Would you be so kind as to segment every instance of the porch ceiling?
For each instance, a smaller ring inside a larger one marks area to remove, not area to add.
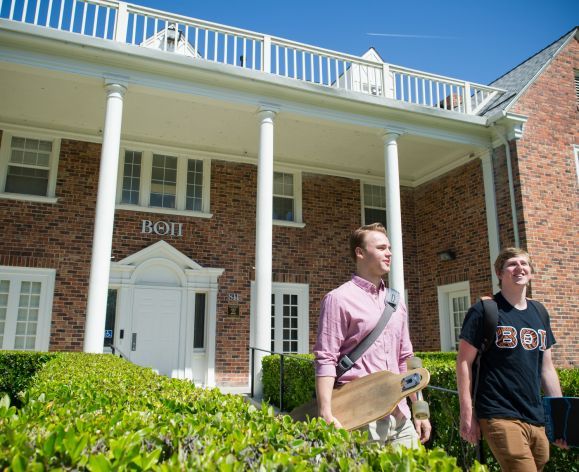
[[[259,138],[257,107],[189,94],[130,85],[124,103],[122,139],[126,142],[164,146],[200,153],[219,154],[251,162],[256,160]],[[102,79],[76,76],[62,72],[41,70],[11,63],[0,63],[0,122],[11,124],[57,130],[57,134],[99,141],[104,120],[105,96]],[[277,165],[296,166],[311,171],[380,179],[384,173],[382,131],[364,126],[337,122],[329,118],[306,117],[295,111],[289,112],[282,109],[275,121],[275,159]],[[404,185],[416,185],[463,160],[478,149],[471,145],[420,136],[405,134],[399,140],[400,179]]]

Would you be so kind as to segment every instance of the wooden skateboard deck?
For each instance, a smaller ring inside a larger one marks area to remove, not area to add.
[[[429,372],[423,368],[417,368],[401,374],[396,374],[386,371],[377,372],[354,380],[333,390],[332,399],[332,412],[346,430],[353,430],[388,415],[393,412],[399,402],[405,397],[426,387],[430,378]],[[294,409],[289,415],[296,421],[305,421],[309,418],[317,417],[318,412],[317,401],[313,400]]]
[[[569,447],[579,447],[579,397],[544,397],[543,402],[545,410],[545,430],[548,438],[552,442],[558,439],[564,439]]]

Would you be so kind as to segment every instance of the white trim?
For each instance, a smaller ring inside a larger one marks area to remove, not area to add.
[[[117,180],[116,209],[143,212],[184,216],[191,216],[210,219],[213,215],[209,213],[210,205],[211,161],[210,159],[197,153],[181,149],[177,152],[178,148],[170,148],[162,146],[155,146],[148,144],[131,144],[123,142],[120,150],[118,176]],[[150,207],[150,200],[152,165],[153,154],[165,155],[177,158],[177,176],[175,202],[175,208],[155,207]],[[125,153],[128,151],[141,152],[141,169],[139,195],[139,204],[135,205],[121,202],[123,187]],[[187,164],[189,160],[198,160],[203,162],[202,211],[186,210],[186,184]]]
[[[118,329],[115,329],[115,343],[124,354],[131,356],[130,336],[132,324],[133,303],[135,291],[139,288],[148,287],[154,288],[158,287],[169,288],[173,287],[181,292],[180,339],[178,368],[174,376],[191,380],[208,387],[215,387],[215,354],[218,278],[225,270],[217,268],[205,268],[186,256],[167,242],[161,240],[117,262],[111,263],[109,287],[119,288],[118,296],[117,315]],[[206,293],[205,350],[193,350],[195,293]],[[139,278],[140,274],[154,274],[154,267],[163,267],[173,275],[176,283],[150,282]],[[203,378],[194,378],[194,362],[203,362]],[[124,339],[120,339],[120,329],[125,331]]]
[[[57,176],[61,139],[51,134],[47,134],[40,131],[37,132],[33,130],[15,133],[9,129],[4,129],[2,135],[2,141],[0,144],[0,195],[4,198],[15,200],[22,200],[55,203],[56,199],[55,195],[56,189]],[[49,160],[48,178],[46,195],[35,195],[4,192],[6,184],[7,174],[11,151],[11,142],[13,137],[19,137],[37,140],[50,141],[52,145]]]
[[[309,353],[309,284],[272,282],[272,294],[278,295],[289,294],[294,294],[298,295],[299,310],[298,345],[298,353]],[[251,280],[250,295],[250,346],[256,347],[254,343],[255,342],[257,325],[256,323],[255,304],[256,293],[255,288],[255,282]],[[268,323],[267,329],[271,329],[270,323]]]
[[[50,338],[50,329],[52,316],[53,300],[56,271],[55,269],[15,267],[9,266],[0,266],[0,279],[7,279],[11,281],[28,281],[41,283],[41,289],[38,318],[36,337],[35,351],[48,351]],[[6,331],[4,341],[6,344]],[[10,307],[8,313],[10,313]]]
[[[287,167],[274,165],[274,173],[280,173],[291,174],[293,177],[293,192],[294,214],[294,220],[292,221],[272,219],[272,224],[279,226],[285,226],[298,227],[302,228],[305,227],[302,216],[302,174],[301,169],[294,169]]]
[[[489,247],[490,265],[490,270],[493,286],[493,293],[499,290],[498,279],[494,269],[494,262],[499,254],[500,248],[500,244],[497,206],[496,204],[495,187],[493,170],[492,151],[489,150],[487,153],[480,156],[483,178],[485,201],[485,210],[487,226],[487,235]]]
[[[461,291],[465,291],[468,295],[468,301],[467,305],[470,306],[470,286],[469,281],[464,281],[451,284],[443,285],[437,287],[439,321],[440,337],[440,345],[441,351],[454,351],[454,345],[452,344],[450,316],[449,295],[454,292]]]

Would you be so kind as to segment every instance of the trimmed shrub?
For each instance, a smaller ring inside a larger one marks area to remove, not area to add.
[[[451,456],[456,457],[460,466],[467,469],[476,459],[476,449],[461,439],[459,432],[459,405],[456,381],[456,352],[416,352],[416,356],[422,358],[424,367],[431,373],[430,386],[440,387],[451,391],[440,391],[433,388],[426,388],[423,393],[429,404],[433,429],[432,437],[427,446],[442,448]],[[290,411],[295,407],[310,400],[315,394],[315,378],[303,378],[308,375],[314,376],[314,369],[309,367],[314,358],[313,354],[299,355],[306,360],[289,363],[287,356],[284,367],[284,411]],[[271,404],[279,406],[279,355],[265,357],[263,362],[264,396]],[[551,446],[551,458],[544,471],[566,470],[568,472],[579,472],[577,449],[564,450]],[[579,396],[579,369],[558,369],[563,394],[567,396]],[[485,443],[484,453],[490,470],[501,470]],[[290,385],[294,378],[298,378],[300,393],[296,393],[297,387]]]
[[[2,351],[0,354],[0,399],[4,393],[8,395],[12,404],[19,407],[20,405],[19,393],[25,391],[37,371],[49,360],[53,358],[56,354],[52,353],[26,352],[20,351]]]
[[[8,404],[7,397],[0,403],[0,470],[83,470],[98,471],[125,470],[204,470],[227,471],[256,470],[361,470],[414,470],[459,471],[456,460],[447,456],[442,450],[395,450],[365,443],[367,437],[359,433],[348,433],[316,419],[306,423],[293,422],[288,416],[275,416],[272,408],[264,404],[258,409],[239,396],[222,394],[216,389],[200,389],[186,381],[167,378],[109,355],[63,353],[53,358],[38,372],[29,388],[22,396],[22,408],[18,410]],[[484,470],[477,464],[473,470]]]

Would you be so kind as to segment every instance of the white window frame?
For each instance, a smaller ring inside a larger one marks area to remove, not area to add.
[[[302,172],[291,169],[275,167],[274,173],[279,173],[292,174],[293,176],[294,220],[292,221],[280,220],[274,219],[273,224],[277,226],[297,227],[301,228],[305,227],[302,217]]]
[[[116,208],[126,210],[175,215],[192,216],[207,218],[211,218],[210,203],[211,159],[194,154],[180,152],[170,149],[144,147],[143,145],[123,145],[120,151],[117,183]],[[153,207],[149,206],[151,189],[152,162],[154,154],[166,155],[177,158],[176,208]],[[141,171],[138,204],[121,203],[122,195],[123,174],[126,151],[142,152],[141,163]],[[187,164],[190,159],[202,161],[203,169],[202,211],[186,210]]]
[[[56,203],[57,199],[55,195],[57,178],[58,164],[60,152],[61,139],[42,131],[15,131],[3,129],[2,138],[0,145],[0,198],[4,199],[30,201],[48,203]],[[5,192],[7,173],[11,152],[11,143],[13,137],[19,137],[52,142],[52,150],[50,156],[48,182],[46,195],[33,195],[17,193],[11,193]]]
[[[374,222],[366,222],[365,211],[366,207],[374,209],[382,209],[377,207],[367,206],[365,202],[365,195],[364,186],[369,185],[384,188],[386,194],[385,185],[381,183],[366,181],[360,181],[361,208],[361,221],[363,226]],[[386,196],[385,194],[385,205],[384,209],[386,218],[387,218]]]
[[[10,280],[10,289],[12,296],[8,301],[8,315],[7,320],[12,316],[17,316],[11,310],[17,310],[18,306],[18,301],[13,298],[19,298],[20,293],[14,294],[15,286],[19,286],[22,281],[31,282],[37,282],[41,283],[40,305],[39,311],[35,346],[34,351],[48,351],[49,346],[53,299],[56,270],[52,269],[28,268],[5,266],[0,266],[0,280]],[[0,349],[13,349],[14,337],[11,338],[11,345],[7,345],[7,333],[5,329],[3,346],[0,346]]]
[[[277,297],[286,294],[298,294],[299,315],[298,322],[298,354],[304,354],[309,352],[309,285],[305,284],[272,282],[272,293]],[[251,281],[251,298],[250,309],[251,313],[250,322],[250,346],[254,346],[255,334],[256,327],[255,320],[255,299],[256,295],[255,288],[255,282]],[[276,327],[281,325],[276,323]],[[268,330],[272,327],[268,326]]]
[[[451,321],[451,314],[449,302],[449,295],[455,292],[464,291],[468,295],[467,306],[470,306],[471,302],[469,281],[460,282],[437,287],[438,298],[440,338],[441,351],[455,351],[454,340],[451,331],[453,327]]]

